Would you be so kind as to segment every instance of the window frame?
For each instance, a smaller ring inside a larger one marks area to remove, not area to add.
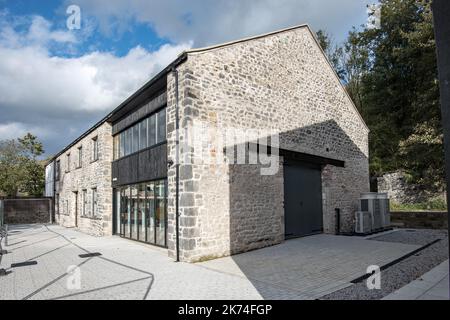
[[[76,149],[78,149],[78,155],[77,164],[77,168],[82,168],[82,160],[83,152],[83,148],[84,147],[80,146]]]
[[[55,181],[59,181],[60,179],[60,160],[57,160],[55,166]]]
[[[70,172],[70,152],[66,154],[66,168],[65,172],[67,173]]]
[[[85,217],[87,216],[87,212],[86,211],[88,203],[87,194],[87,189],[83,189],[82,192],[82,216]]]
[[[98,213],[98,192],[97,187],[93,187],[95,188],[91,188],[92,198],[91,197],[92,203],[91,202],[92,209],[91,217],[97,217]]]
[[[96,136],[92,138],[92,162],[95,162],[99,160],[99,145],[98,136]]]

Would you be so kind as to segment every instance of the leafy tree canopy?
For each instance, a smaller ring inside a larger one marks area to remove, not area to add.
[[[21,192],[33,196],[42,196],[44,190],[45,180],[45,170],[43,162],[37,159],[44,153],[43,144],[32,134],[28,133],[22,138],[15,140],[6,140],[0,141],[0,192],[9,197],[15,197]]]
[[[381,12],[381,28],[372,28],[364,27],[360,30],[353,29],[349,34],[347,39],[341,46],[334,46],[325,32],[319,31],[317,35],[320,42],[370,129],[370,168],[372,176],[379,176],[388,172],[402,170],[416,183],[420,183],[435,192],[444,187],[444,168],[443,139],[439,101],[439,92],[436,53],[430,1],[420,0],[380,0]]]

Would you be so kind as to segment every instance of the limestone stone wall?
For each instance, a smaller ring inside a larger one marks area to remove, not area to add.
[[[56,194],[59,194],[59,211],[55,215],[57,224],[67,227],[75,227],[75,209],[77,206],[78,226],[78,230],[95,236],[112,235],[112,198],[111,175],[111,164],[113,156],[113,144],[110,124],[105,122],[100,126],[56,159],[60,161],[60,179],[55,183],[56,189]],[[97,213],[94,217],[92,213],[92,189],[97,187]],[[98,160],[93,161],[93,139],[96,136],[98,140]],[[86,214],[83,216],[82,210],[83,206],[83,190],[87,190],[87,197]],[[77,168],[78,162],[78,148],[82,145],[82,164],[81,168]],[[69,170],[67,170],[67,154],[70,154],[70,163]],[[78,192],[78,202],[75,204],[75,196],[74,192]]]
[[[326,166],[322,172],[324,227],[325,232],[332,233],[335,229],[334,208],[341,209],[341,231],[351,231],[360,193],[369,191],[368,147],[368,130],[322,52],[310,30],[306,26],[287,31],[206,50],[189,52],[187,61],[177,68],[179,74],[180,122],[182,129],[188,128],[197,120],[216,130],[215,134],[220,137],[222,128],[260,129],[272,129],[279,134],[281,148],[345,161],[345,168]],[[245,251],[281,242],[284,237],[283,178],[282,162],[276,176],[262,177],[258,174],[258,166],[235,166],[227,164],[185,164],[180,167],[181,182],[180,189],[180,236],[181,259],[187,261],[198,261]],[[175,159],[175,101],[174,78],[171,73],[168,77],[168,159]],[[170,257],[175,255],[175,213],[174,209],[175,167],[169,169],[169,235],[168,244]],[[193,159],[202,158],[199,150],[191,147],[188,152]],[[221,157],[220,151],[210,146],[208,153],[212,158]],[[180,136],[182,142],[190,137],[181,129]]]
[[[425,202],[433,199],[440,198],[445,199],[445,193],[431,192],[421,185],[408,182],[406,175],[401,171],[390,173],[377,178],[377,182],[378,192],[387,193],[392,202],[400,204],[413,204]]]

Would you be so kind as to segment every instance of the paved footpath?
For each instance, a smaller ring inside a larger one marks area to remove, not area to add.
[[[449,260],[447,260],[431,270],[418,279],[387,296],[382,300],[449,300]]]
[[[19,225],[11,227],[7,250],[8,254],[1,256],[0,268],[5,268],[8,274],[0,277],[0,299],[189,299],[201,300],[212,299],[314,299],[319,294],[325,294],[349,285],[348,280],[360,276],[369,262],[385,263],[413,250],[416,246],[387,243],[347,237],[322,236],[287,241],[282,245],[259,250],[229,258],[225,258],[199,264],[177,263],[167,257],[167,250],[113,236],[99,238],[90,236],[74,230],[52,225]],[[85,257],[78,255],[99,252],[101,256]],[[33,264],[17,266],[11,264],[25,262]],[[309,294],[314,286],[315,294]],[[320,265],[322,270],[315,270]],[[236,271],[237,266],[241,272]],[[323,281],[324,275],[328,277]]]

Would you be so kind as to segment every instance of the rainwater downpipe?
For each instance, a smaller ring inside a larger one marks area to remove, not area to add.
[[[176,173],[175,176],[176,183],[175,194],[175,204],[176,240],[176,262],[180,262],[179,245],[179,158],[180,160],[179,153],[179,92],[178,88],[179,84],[178,75],[178,71],[173,67],[172,71],[175,81],[175,129],[176,133],[175,168]]]

